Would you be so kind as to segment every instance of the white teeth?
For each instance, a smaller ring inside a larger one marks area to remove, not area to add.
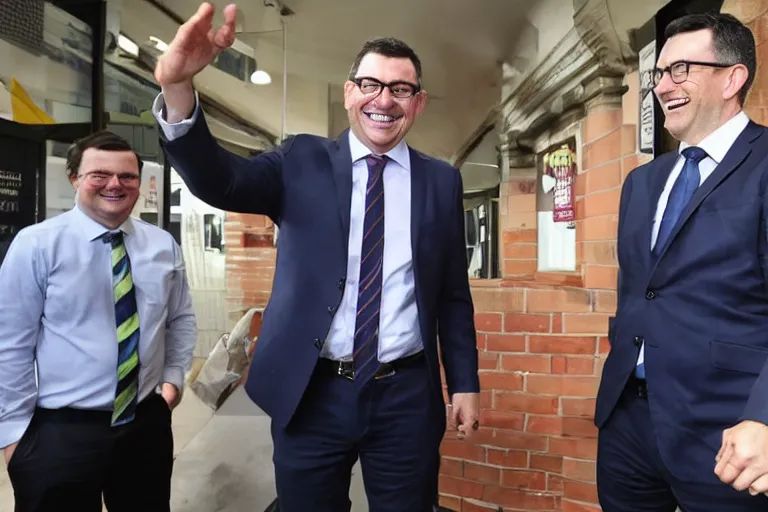
[[[368,115],[370,116],[372,120],[379,122],[390,122],[394,120],[394,117],[381,114],[378,114],[372,113]]]
[[[682,105],[688,102],[688,98],[684,98],[680,99],[675,99],[668,102],[667,101],[667,106],[670,107],[674,107]]]

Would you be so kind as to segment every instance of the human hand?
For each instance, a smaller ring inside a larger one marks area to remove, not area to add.
[[[214,8],[209,2],[203,2],[197,11],[187,22],[180,26],[174,38],[163,55],[158,58],[154,74],[157,81],[161,86],[166,87],[187,82],[191,83],[192,77],[211,63],[218,53],[232,45],[235,39],[236,6],[231,4],[224,8],[225,23],[217,29],[212,28]]]
[[[449,407],[449,411],[448,424],[454,427],[458,430],[458,439],[463,440],[471,438],[473,433],[479,429],[479,393],[457,393],[452,396],[452,403]]]
[[[161,395],[168,405],[169,409],[173,410],[178,404],[180,400],[180,394],[178,389],[175,385],[168,383],[163,383],[161,390]]]
[[[731,428],[727,429],[723,432],[722,445],[716,457],[715,473],[721,481],[732,486],[737,490],[742,491],[749,489],[750,494],[755,495],[768,492],[768,426],[759,422],[746,420]]]
[[[12,457],[18,444],[18,442],[16,442],[4,448],[4,459],[7,467],[8,463],[9,464]]]

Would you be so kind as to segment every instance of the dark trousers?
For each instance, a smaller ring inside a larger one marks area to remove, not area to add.
[[[445,430],[445,407],[432,390],[424,357],[409,366],[399,369],[394,375],[371,381],[358,392],[353,381],[326,371],[319,364],[296,414],[286,429],[272,427],[276,481],[280,512],[348,512],[352,506],[349,497],[352,467],[359,457],[370,512],[432,512],[436,497],[439,460],[439,446]]]
[[[171,427],[171,411],[162,397],[153,393],[139,404],[134,422],[116,427],[110,426],[111,413],[107,411],[89,411],[70,409],[37,409],[29,426],[20,441],[8,465],[8,472],[15,496],[15,512],[57,512],[67,510],[82,512],[102,512],[102,496],[109,512],[168,512],[170,508],[170,484],[173,461],[173,439]]]
[[[599,499],[603,512],[674,512],[678,506],[685,512],[751,512],[768,510],[768,498],[761,496],[752,497],[746,492],[739,492],[721,482],[714,473],[715,452],[711,453],[712,466],[701,467],[699,477],[694,481],[683,481],[675,477],[664,464],[658,449],[651,420],[648,399],[636,384],[631,383],[625,391],[616,409],[607,423],[600,431],[598,440],[597,483]]]

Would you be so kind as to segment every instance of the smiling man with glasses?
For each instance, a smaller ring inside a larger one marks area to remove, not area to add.
[[[69,179],[77,193],[74,209],[18,232],[0,269],[0,441],[16,501],[15,512],[50,512],[62,510],[101,512],[103,499],[109,512],[169,511],[173,450],[171,411],[177,405],[196,342],[197,331],[180,249],[168,231],[129,217],[139,196],[142,161],[125,140],[105,130],[75,142],[68,150],[66,164]]]
[[[350,128],[334,140],[300,133],[276,149],[247,160],[225,151],[211,138],[191,80],[234,40],[236,8],[232,4],[224,10],[225,25],[213,28],[213,7],[206,3],[183,25],[159,62],[154,73],[163,90],[153,109],[163,133],[165,152],[194,195],[223,210],[268,215],[280,228],[274,283],[245,388],[252,400],[271,417],[276,482],[280,512],[348,512],[351,469],[359,458],[371,512],[432,512],[437,495],[439,448],[446,426],[446,411],[441,382],[440,350],[451,406],[461,438],[468,439],[479,426],[478,357],[464,238],[463,188],[459,170],[410,148],[403,139],[426,105],[420,58],[406,43],[390,37],[368,41],[357,54],[343,87]]]
[[[768,438],[768,151],[768,130],[750,120],[742,109],[756,72],[756,43],[750,30],[730,14],[708,13],[684,16],[667,26],[665,43],[651,76],[656,96],[665,114],[664,126],[679,142],[678,149],[630,172],[622,188],[618,228],[618,298],[616,315],[609,323],[610,352],[605,364],[596,403],[595,422],[599,429],[597,475],[599,500],[604,512],[674,512],[678,506],[687,512],[744,512],[768,509]]]

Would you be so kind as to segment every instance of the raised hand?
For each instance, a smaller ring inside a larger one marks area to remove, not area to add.
[[[180,26],[175,37],[169,45],[167,50],[158,60],[154,74],[157,81],[162,87],[168,87],[184,83],[191,83],[192,78],[213,61],[217,54],[233,44],[235,37],[236,5],[231,4],[224,8],[225,23],[217,29],[213,28],[214,7],[205,1],[187,22]]]

